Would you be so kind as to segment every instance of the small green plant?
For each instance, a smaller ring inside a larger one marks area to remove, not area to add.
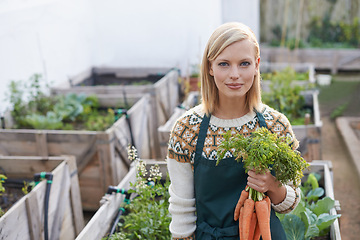
[[[4,186],[3,188],[3,183],[5,182],[4,180],[8,178],[5,176],[6,175],[0,174],[0,197],[5,190]],[[0,218],[3,214],[4,216],[4,212],[0,206]]]
[[[171,219],[170,215],[168,211],[169,203],[168,201],[169,197],[168,189],[170,182],[168,176],[164,184],[161,181],[162,175],[158,165],[151,166],[149,173],[146,168],[146,163],[137,158],[137,154],[136,149],[133,147],[128,150],[129,159],[135,160],[137,163],[137,169],[136,182],[129,185],[133,188],[127,192],[129,192],[136,196],[136,197],[131,200],[130,204],[125,205],[124,207],[128,213],[122,216],[119,224],[120,228],[119,232],[118,232],[106,239],[116,240],[131,239],[144,239],[155,240],[162,239],[167,240],[172,238],[169,230],[169,226]]]
[[[35,186],[36,185],[34,181],[29,182],[25,181],[23,182],[24,184],[23,188],[22,186],[22,191],[24,195],[28,194]]]
[[[318,173],[310,173],[306,181],[301,186],[301,200],[297,207],[291,213],[285,214],[278,214],[285,231],[288,239],[307,240],[313,239],[314,237],[325,236],[329,233],[330,227],[333,222],[341,216],[340,214],[330,215],[329,211],[334,207],[335,201],[329,197],[320,198],[324,195],[324,188],[320,187],[318,182],[321,177]]]
[[[285,114],[291,123],[297,123],[300,122],[295,119],[303,119],[307,110],[304,108],[305,104],[305,99],[301,92],[305,90],[305,87],[292,83],[296,76],[295,71],[291,68],[287,68],[282,71],[275,72],[270,75],[263,75],[262,77],[270,80],[270,91],[264,92],[262,94],[262,98],[264,103],[277,110]],[[300,123],[305,121],[301,120]],[[302,78],[307,78],[303,76]]]

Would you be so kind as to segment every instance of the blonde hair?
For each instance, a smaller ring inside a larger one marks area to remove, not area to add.
[[[255,52],[255,61],[260,57],[260,49],[255,35],[249,27],[241,23],[235,22],[230,23],[226,23],[218,27],[213,33],[209,39],[204,52],[200,71],[201,87],[202,103],[206,114],[212,113],[218,105],[219,101],[219,94],[213,76],[210,75],[210,66],[212,61],[227,47],[233,43],[247,39],[254,44]],[[246,107],[251,111],[258,108],[261,102],[260,74],[259,66],[252,86],[246,94]]]

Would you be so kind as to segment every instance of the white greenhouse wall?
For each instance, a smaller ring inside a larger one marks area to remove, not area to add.
[[[252,1],[242,0],[136,0],[130,1],[118,0],[0,0],[0,116],[8,107],[8,103],[3,100],[11,80],[26,80],[35,73],[41,73],[51,84],[57,84],[93,66],[128,67],[177,67],[181,69],[182,75],[188,74],[192,65],[199,64],[206,42],[213,30],[223,22],[232,21],[241,21],[251,26],[257,36],[259,31],[259,0]]]

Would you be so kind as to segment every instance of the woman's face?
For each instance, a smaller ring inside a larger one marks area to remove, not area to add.
[[[255,47],[249,40],[245,39],[234,43],[225,48],[217,57],[216,59],[210,62],[210,75],[214,77],[215,83],[218,89],[220,104],[224,100],[230,100],[236,102],[241,99],[244,100],[247,92],[248,92],[252,85],[259,65],[260,58],[255,59]]]

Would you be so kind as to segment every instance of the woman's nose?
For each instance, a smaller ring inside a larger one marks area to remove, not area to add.
[[[231,67],[230,74],[230,78],[234,80],[238,79],[240,76],[240,72],[238,68],[239,67],[233,66],[235,67]]]

